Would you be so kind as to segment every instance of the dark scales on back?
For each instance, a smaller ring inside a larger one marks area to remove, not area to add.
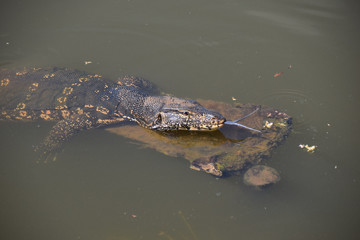
[[[149,82],[143,79],[134,77],[125,77],[115,82],[98,75],[89,74],[85,72],[63,68],[26,68],[19,70],[10,70],[4,69],[0,71],[0,120],[41,120],[56,121],[56,123],[44,141],[38,148],[45,155],[59,148],[62,143],[78,132],[96,127],[111,125],[126,121],[133,121],[146,128],[156,130],[216,130],[224,124],[225,119],[221,114],[208,110],[193,100],[158,95],[156,88]]]

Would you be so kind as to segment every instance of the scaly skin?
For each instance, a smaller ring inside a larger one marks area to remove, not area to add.
[[[41,151],[46,154],[59,148],[62,143],[78,132],[100,126],[107,126],[126,121],[134,121],[146,128],[154,130],[214,130],[224,125],[225,119],[221,114],[208,110],[195,101],[167,96],[152,95],[153,85],[144,79],[132,77],[125,77],[115,82],[96,74],[94,75],[80,71],[63,68],[25,68],[20,70],[10,70],[4,69],[0,71],[0,120],[40,120],[55,121],[56,123],[40,147]]]

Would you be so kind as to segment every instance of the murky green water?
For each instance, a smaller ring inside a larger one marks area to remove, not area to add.
[[[294,129],[292,134],[266,163],[281,171],[281,182],[265,191],[255,191],[243,185],[239,177],[220,179],[188,169],[189,163],[184,159],[165,156],[153,150],[140,148],[129,140],[99,129],[80,134],[67,144],[57,162],[49,164],[35,164],[32,146],[38,144],[51,128],[51,123],[0,123],[0,195],[0,239],[284,239],[358,239],[360,234],[360,168],[358,143],[359,123],[359,71],[360,57],[359,5],[353,1],[330,0],[224,1],[147,1],[143,0],[113,1],[13,1],[2,1],[0,11],[0,64],[8,66],[63,66],[99,73],[112,78],[127,74],[135,74],[149,79],[176,96],[231,102],[234,96],[238,101],[269,105],[282,109],[294,117]],[[297,146],[302,143],[319,146],[314,154],[310,154]],[[274,74],[284,72],[281,76],[274,78]],[[93,63],[85,65],[85,60]]]

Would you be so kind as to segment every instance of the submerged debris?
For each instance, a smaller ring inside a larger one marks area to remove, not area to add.
[[[256,165],[247,170],[245,174],[244,175],[244,182],[246,185],[253,186],[258,188],[262,188],[271,184],[273,184],[279,181],[280,181],[280,174],[273,168],[267,166],[261,165]]]
[[[180,157],[189,161],[192,169],[205,172],[218,177],[222,176],[237,175],[246,168],[259,164],[265,159],[271,156],[272,151],[286,138],[292,126],[291,117],[285,113],[269,107],[250,104],[242,104],[236,102],[232,105],[224,103],[207,100],[198,100],[200,104],[207,108],[220,113],[230,122],[234,119],[242,119],[241,123],[254,129],[261,130],[261,134],[235,125],[226,124],[218,130],[214,131],[176,131],[160,132],[147,130],[136,125],[126,125],[115,128],[108,128],[108,131],[118,134],[136,141],[141,146],[154,149],[166,155],[176,157]],[[266,122],[274,124],[270,128],[265,126]]]

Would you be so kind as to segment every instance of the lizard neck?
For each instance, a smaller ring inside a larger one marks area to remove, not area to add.
[[[116,91],[116,97],[118,104],[116,109],[117,113],[124,117],[130,119],[128,120],[134,121],[143,126],[151,119],[152,119],[154,114],[160,109],[162,105],[161,100],[161,96],[151,96],[146,93],[133,88],[125,87],[117,87],[115,93]]]

